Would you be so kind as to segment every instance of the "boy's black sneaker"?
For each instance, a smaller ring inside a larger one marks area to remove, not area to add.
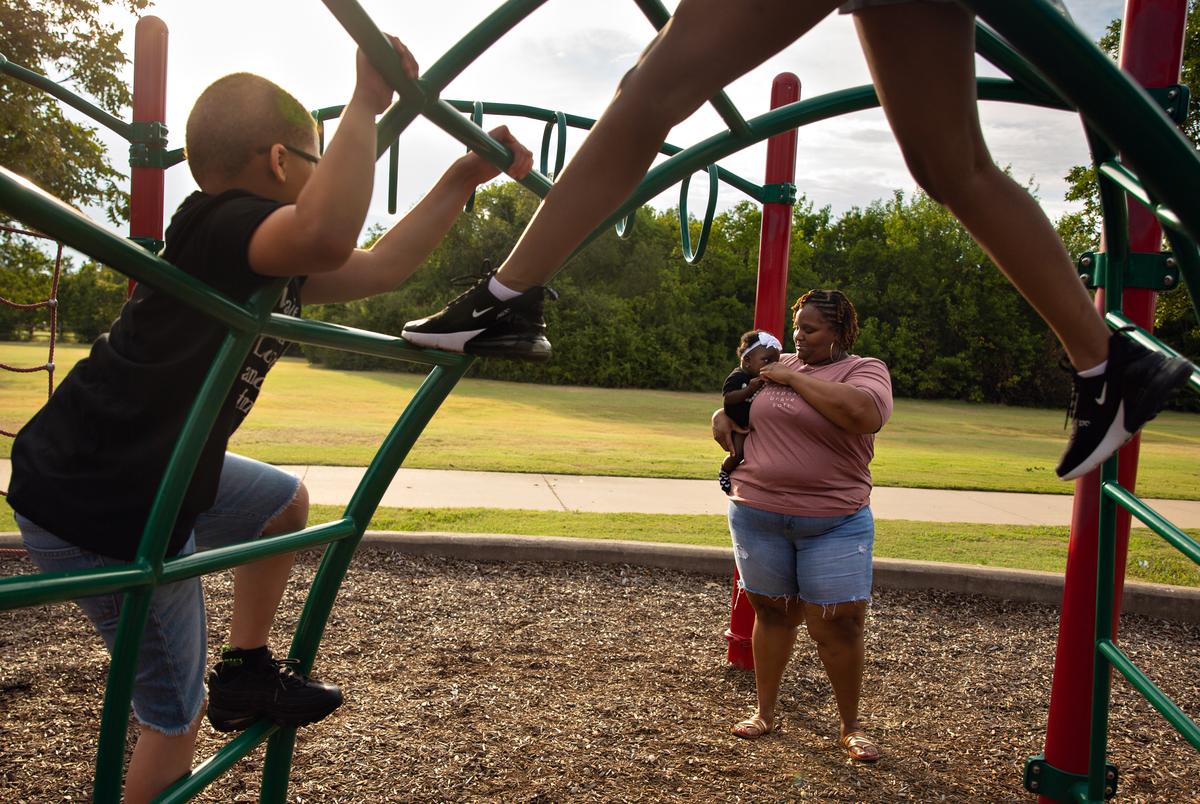
[[[1108,362],[1103,375],[1086,379],[1072,372],[1073,387],[1068,416],[1074,423],[1067,447],[1056,470],[1059,477],[1065,480],[1075,479],[1088,473],[1105,461],[1161,410],[1173,390],[1186,382],[1194,368],[1190,362],[1180,357],[1169,357],[1141,346],[1118,331],[1111,336]]]
[[[222,660],[210,672],[208,678],[209,700],[207,715],[212,726],[219,731],[226,732],[246,729],[259,719],[264,717],[281,726],[294,728],[322,720],[343,703],[343,694],[337,686],[312,679],[297,670],[298,659],[277,660],[265,647],[252,650],[227,649],[222,654]]]
[[[489,357],[512,358],[543,362],[551,357],[551,345],[546,337],[543,307],[545,298],[557,299],[557,293],[548,287],[536,287],[508,301],[501,301],[490,293],[487,284],[496,271],[489,271],[468,290],[450,302],[444,309],[429,317],[407,322],[401,334],[404,339],[418,346]]]

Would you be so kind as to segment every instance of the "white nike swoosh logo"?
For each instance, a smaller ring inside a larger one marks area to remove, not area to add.
[[[1107,391],[1107,384],[1106,382],[1103,388],[1102,387],[1102,392],[1095,400],[1098,405],[1102,405],[1105,403]]]
[[[482,315],[488,312],[494,308],[494,306],[490,306],[481,310],[473,310],[472,315],[473,318],[477,318]]]

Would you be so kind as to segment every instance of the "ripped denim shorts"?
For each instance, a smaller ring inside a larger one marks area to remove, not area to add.
[[[767,597],[796,597],[810,603],[821,605],[870,600],[872,580],[872,553],[874,538],[874,521],[869,505],[850,515],[826,517],[805,517],[776,513],[730,501],[728,518],[737,568],[740,576],[739,587],[751,593]]]

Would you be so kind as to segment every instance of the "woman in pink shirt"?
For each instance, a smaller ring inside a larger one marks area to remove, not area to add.
[[[871,591],[874,526],[869,504],[874,437],[893,411],[888,368],[879,360],[849,354],[859,330],[855,308],[841,291],[814,290],[802,295],[793,308],[795,351],[761,370],[768,383],[753,401],[751,417],[755,424],[744,445],[745,461],[733,472],[729,522],[741,585],[757,615],[752,637],[758,701],[757,713],[731,727],[736,736],[752,739],[772,732],[781,678],[802,622],[815,643],[833,689],[841,721],[839,742],[854,760],[876,761],[882,753],[858,723],[858,707],[864,661],[864,622]],[[728,448],[733,425],[720,411],[714,417],[714,437]]]

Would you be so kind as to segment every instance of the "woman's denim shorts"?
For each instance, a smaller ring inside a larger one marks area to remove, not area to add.
[[[138,722],[166,736],[185,734],[201,709],[205,696],[204,680],[207,658],[207,629],[201,580],[195,577],[158,587],[152,595],[151,606],[140,650],[132,702]],[[191,537],[178,555],[234,544],[259,537],[267,523],[288,508],[300,485],[299,478],[264,463],[226,453],[215,505],[198,519]],[[30,559],[45,573],[120,565],[126,562],[87,551],[59,538],[18,514],[16,518]],[[76,600],[103,638],[111,653],[115,642],[122,596],[109,594]]]
[[[818,605],[870,600],[872,581],[872,553],[874,538],[874,521],[869,505],[851,515],[826,517],[804,517],[775,513],[730,501],[728,517],[740,587],[748,592],[766,597],[793,597]]]

